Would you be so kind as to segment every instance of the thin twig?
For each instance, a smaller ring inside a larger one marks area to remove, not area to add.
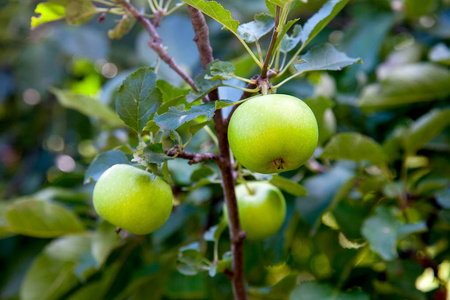
[[[267,53],[266,56],[263,67],[261,71],[261,78],[263,79],[267,78],[267,72],[269,67],[269,63],[271,59],[272,52],[277,41],[279,32],[278,33],[278,28],[280,21],[280,16],[281,8],[277,4],[276,8],[275,25],[272,36],[271,42]]]
[[[128,2],[124,0],[117,0],[118,3],[139,22],[142,24],[149,34],[151,38],[150,42],[148,44],[157,54],[161,59],[165,62],[175,71],[190,85],[195,92],[199,92],[196,87],[192,78],[187,74],[178,66],[174,60],[167,52],[164,48],[161,37],[159,35],[154,25],[136,9],[133,5]]]
[[[248,299],[245,288],[244,267],[244,261],[243,257],[244,251],[243,242],[246,235],[241,229],[235,192],[235,186],[230,152],[227,135],[227,124],[222,115],[222,110],[217,110],[214,116],[214,120],[216,132],[219,143],[219,159],[218,163],[222,176],[222,181],[229,220],[229,228],[231,244],[231,248],[233,255],[232,265],[233,269],[232,273],[226,273],[230,278],[232,282],[234,297],[238,300]],[[197,44],[201,61],[205,69],[206,65],[214,60],[211,46],[209,40],[209,30],[206,24],[203,14],[198,10],[192,7],[188,6],[188,10],[191,17],[193,27],[197,37],[194,39]],[[219,95],[217,89],[209,93],[209,100],[214,101],[219,99]]]
[[[213,160],[217,161],[219,160],[219,156],[217,154],[213,153],[195,153],[191,152],[183,151],[177,146],[176,145],[173,149],[169,150],[165,150],[166,155],[173,157],[181,158],[189,160],[188,163],[189,165],[195,164],[206,161]]]

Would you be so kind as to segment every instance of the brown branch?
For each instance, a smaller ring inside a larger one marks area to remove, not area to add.
[[[231,274],[227,275],[231,277],[233,288],[234,297],[239,300],[248,299],[245,288],[244,267],[244,260],[243,256],[244,252],[243,242],[245,238],[245,233],[241,230],[236,199],[234,178],[230,152],[227,135],[227,124],[222,115],[222,110],[217,110],[214,116],[214,120],[216,132],[219,143],[219,159],[218,163],[222,176],[222,182],[229,220],[229,228],[231,244],[231,248],[233,255],[232,265],[233,269]],[[209,31],[202,13],[193,7],[188,6],[188,10],[191,17],[192,23],[196,36],[194,40],[197,44],[201,61],[204,68],[209,63],[213,61],[213,55],[209,40]],[[218,91],[215,90],[209,94],[209,100],[214,101],[219,99]]]
[[[164,48],[161,37],[159,35],[154,25],[150,22],[148,18],[144,17],[133,5],[128,2],[124,0],[117,0],[118,3],[130,14],[139,22],[142,24],[149,34],[151,38],[150,42],[148,43],[149,47],[153,49],[161,59],[165,62],[175,71],[190,85],[195,92],[198,92],[196,87],[192,78],[188,75],[179,67],[171,56],[167,52]]]
[[[213,153],[198,153],[188,152],[180,150],[179,146],[175,146],[172,150],[165,150],[166,155],[173,157],[181,158],[189,160],[188,163],[189,165],[195,164],[206,161],[213,160],[217,161],[219,160],[219,156],[217,154]]]
[[[261,77],[262,79],[266,79],[267,77],[267,73],[272,53],[273,50],[275,45],[278,38],[278,28],[280,20],[280,16],[281,8],[277,4],[276,8],[275,25],[270,44],[266,57],[261,73]]]

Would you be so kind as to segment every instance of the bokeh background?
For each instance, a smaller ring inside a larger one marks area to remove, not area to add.
[[[305,186],[310,196],[298,197],[286,194],[288,213],[284,226],[277,235],[263,242],[245,242],[245,269],[251,299],[423,299],[448,300],[450,269],[450,132],[449,128],[450,62],[450,0],[353,0],[307,48],[327,41],[351,57],[360,57],[364,64],[351,66],[340,72],[319,72],[291,81],[278,91],[305,99],[318,117],[321,135],[316,159],[300,169],[282,175]],[[193,268],[187,268],[180,259],[179,250],[192,243],[205,258],[212,259],[212,243],[202,239],[205,230],[218,223],[222,211],[222,191],[214,174],[215,166],[188,166],[185,161],[169,161],[169,168],[175,184],[177,206],[169,220],[161,229],[149,236],[135,237],[124,232],[117,236],[113,226],[98,218],[92,208],[91,196],[94,183],[85,183],[85,172],[97,154],[119,148],[131,159],[130,145],[135,148],[138,140],[126,128],[71,107],[55,95],[63,91],[75,95],[85,95],[114,108],[114,93],[125,77],[140,66],[158,66],[157,58],[147,46],[148,36],[139,24],[120,40],[109,40],[107,33],[119,20],[109,15],[102,24],[95,18],[82,26],[71,26],[59,21],[30,30],[30,20],[39,1],[21,0],[2,0],[0,4],[0,299],[232,299],[231,284],[224,274],[211,275]],[[190,75],[197,76],[201,68],[187,10],[181,7],[175,14],[163,18],[158,30],[168,51]],[[387,158],[386,166],[393,177],[390,182],[377,164],[360,158],[348,148],[348,157],[341,151],[336,160],[320,158],[321,150],[341,132],[354,132],[370,137],[379,144]],[[258,71],[237,40],[209,18],[214,55],[221,60],[234,62],[237,75],[250,78]],[[220,1],[241,22],[252,21],[254,14],[267,11],[264,1]],[[20,225],[46,214],[46,209],[61,217],[61,230],[48,237]],[[310,0],[296,6],[290,15],[302,24],[322,6],[325,1]],[[187,148],[193,151],[216,151],[207,131],[199,131]],[[175,86],[183,87],[183,81],[161,62],[158,75]],[[223,89],[220,95],[226,99],[239,99],[239,90]],[[221,255],[229,251],[228,234],[224,233],[219,245]],[[134,5],[148,9],[144,0]],[[399,199],[407,202],[406,208],[399,205]]]

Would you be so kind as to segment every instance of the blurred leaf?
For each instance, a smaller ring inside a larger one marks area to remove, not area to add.
[[[350,58],[345,54],[336,50],[333,45],[326,43],[319,46],[314,47],[304,55],[301,58],[307,62],[294,64],[294,66],[299,74],[303,74],[307,72],[313,71],[324,70],[340,70],[345,67],[353,64],[358,62],[361,63],[361,60],[356,58]]]
[[[192,276],[203,270],[203,262],[205,259],[199,250],[199,242],[195,242],[179,249],[177,268],[178,271],[183,274]]]
[[[221,220],[218,225],[216,225],[211,227],[205,232],[203,236],[206,242],[207,241],[218,242],[223,231],[227,228],[228,224],[224,219],[221,219]]]
[[[304,46],[310,42],[335,16],[339,13],[348,2],[348,0],[330,0],[324,4],[322,8],[305,23],[301,34],[301,38],[302,46]]]
[[[289,295],[290,295],[292,291],[296,286],[299,275],[298,273],[294,271],[287,275],[275,284],[270,290],[267,295],[272,298],[275,299],[289,299]]]
[[[408,136],[404,137],[405,145],[405,150],[409,153],[414,153],[423,147],[430,141],[443,131],[446,127],[450,125],[450,108],[440,110],[438,109],[432,110],[426,114],[422,115],[419,119],[415,121],[408,132]]]
[[[430,14],[433,10],[433,8],[437,6],[437,4],[435,0],[405,0],[404,6],[404,10],[407,16],[411,18],[417,18],[424,15]]]
[[[162,106],[162,95],[160,91],[156,86],[156,75],[152,68],[145,67],[139,69],[127,77],[122,84],[116,94],[115,100],[116,104],[116,110],[121,119],[130,127],[138,133],[140,133],[149,120],[150,115],[157,111]]]
[[[226,28],[236,34],[239,24],[237,20],[232,19],[231,14],[228,10],[224,9],[222,5],[214,1],[210,1],[206,2],[203,0],[181,0],[185,3],[198,9],[221,24]]]
[[[252,43],[258,40],[265,35],[271,31],[275,25],[275,19],[271,15],[265,14],[260,14],[255,16],[254,21],[248,22],[249,23],[240,24],[237,30],[237,34],[245,41],[248,43]]]
[[[369,296],[363,292],[358,291],[352,292],[341,292],[335,289],[331,286],[314,282],[304,282],[295,288],[290,295],[289,299],[294,300],[309,300],[313,299],[322,300],[370,300]]]
[[[216,274],[222,273],[226,270],[231,270],[232,266],[232,256],[231,252],[227,252],[223,255],[222,259],[212,263],[208,272],[209,276],[214,278]]]
[[[92,255],[95,259],[97,268],[98,267],[102,266],[114,248],[121,244],[122,242],[119,237],[115,230],[117,228],[108,222],[103,221],[96,229],[93,235],[92,240],[92,244],[91,249]]]
[[[62,296],[79,282],[78,278],[74,275],[74,269],[81,255],[90,250],[90,237],[81,235],[71,235],[53,240],[35,260],[26,275],[21,287],[20,293],[21,299],[27,300],[30,299],[44,299],[49,300],[54,299],[58,299]]]
[[[306,220],[314,229],[320,217],[332,203],[334,196],[341,186],[351,178],[354,176],[352,171],[348,168],[343,163],[339,163],[328,172],[311,177],[307,179],[302,183],[308,192],[308,196],[299,198],[296,199],[296,209],[305,221]]]
[[[95,7],[90,0],[69,0],[66,6],[66,19],[69,24],[81,24],[86,22],[90,20],[97,12]]]
[[[307,191],[303,186],[288,179],[280,176],[278,175],[273,175],[271,180],[269,182],[277,186],[284,191],[295,196],[299,197],[303,197],[308,195]]]
[[[280,44],[280,51],[283,53],[287,53],[292,50],[297,46],[300,41],[301,37],[301,33],[302,27],[298,24],[294,26],[291,36],[287,35],[288,34],[284,35],[287,31],[298,19],[297,19],[289,21],[285,26],[284,26],[279,38],[281,39]],[[275,46],[275,50],[278,43],[278,40],[276,45]]]
[[[162,163],[166,161],[174,159],[172,158],[174,157],[167,156],[164,152],[164,150],[161,143],[155,143],[148,145],[144,150],[144,154],[146,159],[151,163]]]
[[[438,63],[445,65],[450,65],[450,50],[445,44],[441,43],[436,45],[430,50],[428,57],[429,56],[430,61]]]
[[[210,167],[206,165],[203,166],[193,171],[190,177],[191,182],[196,182],[200,180],[201,179],[214,175],[214,170]]]
[[[375,164],[381,164],[385,162],[386,158],[380,145],[370,138],[361,134],[355,132],[353,133],[341,133],[332,138],[325,147],[320,157],[323,159],[343,159],[359,161],[368,160]]]
[[[235,68],[233,64],[229,62],[219,61],[216,60],[208,65],[209,69],[209,73],[206,74],[204,78],[208,80],[216,80],[220,79],[225,80],[230,80],[234,75]]]
[[[31,19],[31,27],[33,28],[41,24],[62,19],[65,17],[66,10],[66,6],[69,0],[50,0],[50,1],[42,3],[37,4],[35,11],[36,14],[40,14],[39,18],[34,16]]]
[[[116,164],[129,164],[128,160],[126,156],[122,151],[116,150],[112,150],[107,152],[99,154],[95,158],[91,163],[88,168],[85,174],[84,181],[84,185],[90,182],[97,181],[104,172],[111,167]]]
[[[372,110],[380,110],[390,108],[394,106],[405,104],[442,99],[450,95],[450,91],[448,87],[450,84],[450,71],[446,68],[429,63],[418,63],[416,64],[402,65],[392,69],[380,83],[366,86],[362,92],[357,104],[363,109]]]
[[[361,228],[364,221],[370,213],[373,204],[365,202],[361,199],[354,199],[346,198],[338,202],[336,208],[332,212],[333,215],[339,227],[342,232],[348,239],[353,240],[357,240],[362,238],[361,232]]]
[[[398,220],[388,208],[380,206],[375,209],[374,214],[364,221],[361,231],[362,235],[368,240],[371,249],[379,254],[385,260],[390,261],[398,257],[396,246],[398,239],[402,238],[412,233],[423,231],[427,229],[425,222],[412,223],[406,224],[401,224]]]
[[[4,203],[0,201],[0,239],[8,237],[15,235],[16,234],[12,232],[7,229],[6,213],[7,213],[8,208],[8,204]]]
[[[51,91],[57,98],[60,104],[64,107],[74,109],[83,114],[87,116],[95,117],[103,121],[109,125],[113,127],[123,127],[124,124],[117,114],[110,108],[101,102],[94,98],[79,94],[75,94],[70,91],[66,90],[60,90],[52,87]]]
[[[121,38],[129,32],[133,27],[137,20],[127,14],[125,14],[117,25],[112,29],[108,31],[108,37],[111,39],[119,39]]]
[[[30,236],[43,238],[48,237],[57,237],[67,234],[81,232],[84,230],[84,226],[73,212],[56,203],[41,201],[29,198],[16,201],[9,205],[6,213],[7,229],[16,233]]]
[[[447,188],[443,190],[437,193],[436,192],[435,198],[436,196],[436,200],[443,208],[447,209],[450,209],[450,188]],[[0,208],[1,210],[1,206]]]
[[[319,144],[321,145],[328,140],[331,136],[335,134],[336,130],[336,119],[331,108],[335,105],[332,101],[326,97],[319,96],[313,98],[305,99],[304,102],[310,107],[314,114],[316,118],[318,124],[319,132]]]

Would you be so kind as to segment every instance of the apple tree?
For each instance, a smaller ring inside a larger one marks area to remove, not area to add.
[[[4,59],[0,60],[0,77],[4,83],[0,93],[1,182],[0,223],[0,299],[432,299],[448,299],[450,284],[450,161],[449,157],[450,89],[448,30],[450,10],[448,1],[255,0],[251,1],[159,0],[50,0],[25,3],[11,1],[3,5]],[[28,38],[14,43],[10,29]]]

